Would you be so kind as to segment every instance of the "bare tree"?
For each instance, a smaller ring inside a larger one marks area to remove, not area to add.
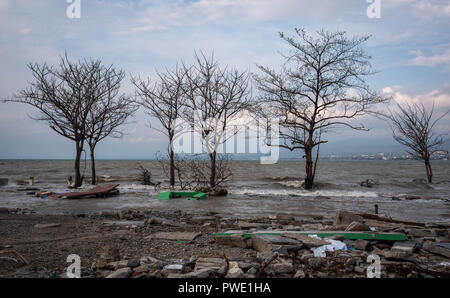
[[[89,110],[88,117],[86,123],[86,140],[90,149],[91,167],[91,182],[93,185],[97,184],[95,162],[95,148],[99,142],[107,137],[120,138],[124,135],[119,126],[125,125],[127,121],[136,111],[138,106],[134,104],[134,100],[131,96],[124,94],[120,94],[120,89],[121,83],[125,76],[125,72],[121,70],[115,70],[112,65],[107,68],[103,67],[97,72],[92,83],[97,86],[93,91],[92,97],[96,100]]]
[[[33,76],[34,80],[28,88],[22,90],[5,101],[27,104],[33,106],[39,111],[39,115],[31,118],[33,119],[47,122],[51,129],[62,136],[75,142],[76,153],[74,169],[75,169],[75,182],[74,186],[78,187],[82,185],[82,178],[80,172],[80,161],[86,134],[86,125],[90,109],[94,104],[96,99],[95,95],[99,88],[97,79],[103,68],[99,60],[86,60],[75,62],[71,62],[66,55],[61,57],[58,67],[55,67],[45,64],[30,63],[28,66]]]
[[[181,124],[176,121],[181,119],[183,109],[185,105],[184,89],[183,86],[187,69],[177,67],[173,70],[167,70],[163,73],[157,73],[158,80],[152,85],[149,78],[146,82],[138,78],[132,78],[132,82],[136,89],[136,93],[139,98],[138,102],[146,109],[146,112],[149,116],[157,118],[163,128],[157,130],[166,135],[169,139],[169,158],[170,162],[169,169],[169,176],[170,186],[174,188],[175,182],[175,156],[173,143],[177,136],[178,126]]]
[[[195,55],[195,65],[190,69],[186,69],[186,83],[187,109],[185,113],[185,117],[202,139],[203,145],[207,152],[210,160],[210,168],[209,187],[214,188],[217,183],[217,167],[216,163],[219,146],[223,145],[230,136],[226,134],[228,123],[242,111],[250,107],[251,94],[248,71],[241,72],[237,70],[228,70],[227,66],[222,69],[214,58],[214,53],[207,57],[202,53],[201,55]]]
[[[434,108],[434,103],[430,111],[427,111],[423,104],[412,104],[406,103],[402,105],[397,104],[398,110],[397,112],[390,111],[388,117],[391,121],[393,125],[393,136],[396,141],[410,149],[408,152],[411,156],[424,160],[428,183],[432,183],[433,174],[430,162],[431,155],[440,150],[439,148],[444,142],[444,135],[436,133],[434,128],[438,121],[447,115],[450,111],[449,110],[439,117],[433,120]]]
[[[364,78],[374,73],[371,69],[370,58],[361,46],[369,37],[359,37],[347,38],[344,31],[332,33],[322,30],[317,32],[317,37],[310,36],[302,29],[295,29],[298,41],[293,37],[288,37],[280,32],[280,36],[292,49],[287,55],[283,55],[285,62],[280,72],[266,67],[257,65],[263,74],[253,76],[261,95],[258,99],[258,112],[265,117],[279,118],[280,122],[280,146],[292,151],[298,149],[303,150],[306,161],[305,170],[306,174],[304,186],[307,190],[313,187],[318,156],[318,146],[327,142],[323,138],[323,134],[330,129],[340,126],[344,126],[358,130],[368,130],[363,124],[357,125],[348,120],[367,114],[374,105],[389,100],[370,89]],[[316,156],[314,159],[314,149],[316,149]]]

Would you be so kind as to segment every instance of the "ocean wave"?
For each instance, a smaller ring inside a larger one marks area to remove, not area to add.
[[[376,192],[366,191],[342,190],[318,190],[308,191],[303,189],[293,190],[267,189],[253,189],[245,188],[243,189],[232,189],[228,192],[231,194],[238,195],[251,195],[274,196],[298,196],[307,197],[312,196],[335,197],[368,197],[375,198],[379,196]]]

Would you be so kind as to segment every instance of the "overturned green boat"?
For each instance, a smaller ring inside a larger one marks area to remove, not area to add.
[[[162,200],[167,200],[179,198],[187,198],[191,200],[195,200],[206,199],[207,197],[206,193],[200,192],[161,192],[157,197],[157,199]]]

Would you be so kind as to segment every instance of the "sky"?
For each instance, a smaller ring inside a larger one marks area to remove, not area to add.
[[[330,31],[343,30],[349,35],[372,35],[364,47],[372,57],[371,63],[378,72],[367,80],[372,88],[391,96],[398,102],[420,102],[430,108],[434,101],[437,115],[450,108],[450,2],[445,0],[380,0],[380,18],[368,18],[367,10],[371,3],[365,0],[277,0],[167,0],[163,1],[137,0],[80,0],[80,18],[68,18],[67,9],[76,0],[0,0],[0,98],[6,98],[25,87],[32,78],[26,64],[32,62],[56,64],[65,50],[71,59],[100,58],[106,64],[112,64],[126,71],[127,76],[122,85],[123,92],[132,93],[131,75],[153,78],[156,70],[174,67],[177,61],[192,62],[195,51],[212,52],[222,65],[257,72],[256,64],[279,68],[282,61],[280,53],[290,49],[279,37],[279,32],[294,36],[294,28],[304,28],[311,33],[322,28]],[[53,132],[47,125],[30,119],[37,112],[25,105],[0,103],[0,159],[70,159],[74,157],[74,143]],[[156,123],[140,110],[125,128],[125,136],[121,139],[106,139],[97,146],[97,159],[152,159],[157,150],[164,150],[167,142],[165,136],[150,128],[148,123]],[[370,132],[353,131],[349,129],[336,129],[326,136],[329,142],[321,148],[323,154],[397,152],[405,149],[393,141],[389,126],[378,118],[361,118],[370,128]],[[441,133],[449,133],[450,117],[446,116],[436,128]]]

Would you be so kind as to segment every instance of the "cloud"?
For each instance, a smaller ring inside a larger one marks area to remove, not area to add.
[[[414,95],[410,94],[406,91],[404,87],[400,86],[386,87],[382,89],[383,93],[390,95],[392,95],[395,101],[400,104],[404,103],[417,104],[422,104],[428,108],[432,107],[433,103],[436,109],[444,110],[450,108],[450,84],[445,84],[438,89],[436,89],[424,94],[418,94]]]
[[[417,17],[427,19],[441,17],[446,17],[444,18],[450,17],[450,2],[446,1],[431,1],[422,0],[413,4],[412,7],[414,12]]]

